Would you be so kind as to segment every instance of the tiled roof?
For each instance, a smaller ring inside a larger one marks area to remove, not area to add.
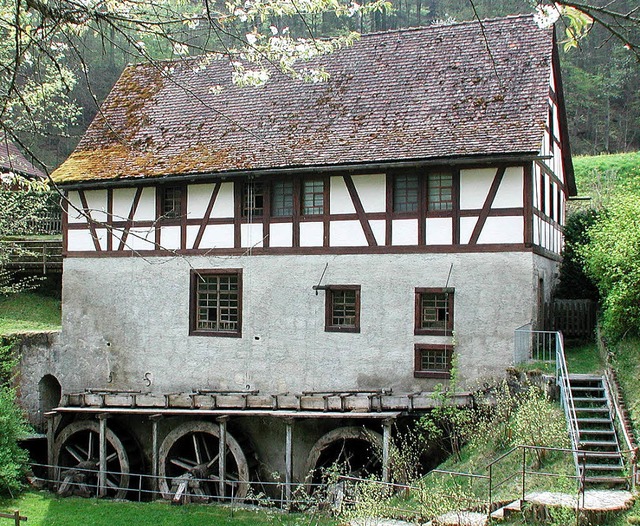
[[[10,172],[17,173],[30,178],[42,178],[46,177],[43,171],[27,160],[14,143],[10,141],[3,136],[0,136],[0,172]]]
[[[455,24],[364,35],[356,44],[317,59],[331,75],[329,82],[310,84],[277,74],[264,86],[240,88],[231,84],[231,67],[226,59],[208,57],[127,67],[111,92],[98,115],[69,159],[53,175],[60,182],[113,179],[303,166],[319,166],[463,156],[534,153],[540,150],[546,118],[553,43],[552,30],[539,28],[529,15],[483,21]]]

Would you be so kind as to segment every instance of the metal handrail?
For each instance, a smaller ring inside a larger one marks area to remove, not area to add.
[[[574,402],[570,384],[569,376],[564,349],[564,340],[561,331],[556,331],[556,380],[560,390],[561,405],[564,411],[572,447],[576,471],[576,475],[580,478],[580,470],[578,454],[579,446],[579,433]]]

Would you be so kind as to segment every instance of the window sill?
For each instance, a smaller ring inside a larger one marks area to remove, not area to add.
[[[450,371],[414,371],[414,378],[424,378],[445,379],[450,379],[451,376]]]
[[[355,333],[359,333],[360,331],[360,327],[353,327],[331,326],[326,326],[325,328],[325,332],[338,332]]]
[[[215,331],[195,330],[190,330],[189,336],[195,336],[218,337],[227,337],[238,338],[242,337],[242,333],[240,331],[234,332]]]
[[[414,331],[414,335],[420,335],[441,336],[452,336],[452,330],[432,329],[427,329],[416,328]]]

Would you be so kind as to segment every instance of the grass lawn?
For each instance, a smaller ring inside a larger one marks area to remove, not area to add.
[[[60,300],[47,296],[40,295],[32,292],[27,292],[0,298],[0,335],[4,335],[18,332],[56,330],[60,329],[61,321]]]
[[[124,502],[73,497],[60,498],[47,492],[30,491],[15,499],[0,500],[0,511],[11,513],[15,510],[19,510],[21,515],[29,517],[24,526],[194,526],[217,525],[254,526],[271,525],[294,526],[334,526],[339,523],[327,517],[298,514],[285,514],[275,511],[250,510],[218,505],[197,505],[173,506],[165,501],[159,501],[146,503]],[[9,523],[9,519],[0,519],[0,524]]]

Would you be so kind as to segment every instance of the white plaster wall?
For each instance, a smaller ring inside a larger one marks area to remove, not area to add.
[[[107,219],[107,190],[93,190],[84,192],[91,217],[94,221],[104,223]]]
[[[163,226],[160,230],[160,245],[164,248],[172,250],[180,249],[181,243],[181,226]]]
[[[74,191],[70,191],[68,195],[69,202],[68,207],[68,223],[86,223],[86,219],[82,213],[83,208],[80,200],[78,192]]]
[[[110,387],[118,389],[145,389],[142,379],[147,371],[154,377],[153,392],[189,391],[194,388],[243,389],[248,385],[265,393],[308,390],[393,388],[395,392],[414,392],[433,387],[433,380],[413,378],[414,342],[436,342],[442,339],[414,335],[414,287],[442,287],[446,283],[455,288],[455,329],[461,377],[469,385],[479,378],[502,373],[511,360],[513,330],[531,320],[533,300],[533,266],[531,253],[475,253],[471,254],[285,256],[159,258],[146,262],[139,258],[70,258],[65,261],[63,293],[63,344],[56,372],[66,392],[92,387],[104,387],[110,370],[116,375]],[[191,268],[235,268],[243,270],[243,321],[241,338],[189,336],[189,272]],[[325,295],[312,291],[329,262],[322,284],[361,284],[361,333],[329,333],[324,331]]]
[[[300,246],[304,247],[323,246],[323,242],[324,226],[322,222],[302,222],[300,225]]]
[[[331,246],[367,246],[368,244],[361,225],[357,219],[352,221],[332,221],[330,224],[330,234]]]
[[[452,244],[453,235],[452,218],[426,218],[426,245],[448,245]]]
[[[510,167],[506,169],[491,208],[508,208],[523,207],[523,193],[524,175],[522,167]]]
[[[156,219],[156,195],[155,188],[149,187],[145,187],[142,192],[139,203],[134,216],[134,221],[152,221]]]
[[[386,227],[386,220],[370,220],[369,223],[375,238],[378,245],[385,245]]]
[[[204,218],[205,213],[215,186],[214,184],[199,184],[197,185],[189,185],[187,192],[187,218]]]
[[[113,190],[113,221],[124,221],[128,220],[130,211],[136,192],[136,188],[122,188]]]
[[[345,183],[342,176],[335,176],[330,178],[330,209],[333,214],[354,214],[356,211]]]
[[[233,223],[228,225],[207,225],[204,232],[199,248],[201,249],[214,248],[234,248],[234,227]],[[194,227],[191,232],[194,240],[197,233],[192,233],[195,229]],[[189,234],[189,227],[188,229],[188,236]]]
[[[84,229],[80,230],[69,230],[67,238],[68,251],[95,251],[95,246],[89,229]],[[104,243],[100,245],[106,247],[106,240],[103,239]]]
[[[469,209],[481,209],[485,201],[497,170],[496,168],[485,168],[481,169],[464,169],[460,171],[460,206],[462,210]]]
[[[292,223],[273,223],[270,225],[269,240],[269,246],[274,247],[293,247],[293,227]]]
[[[211,214],[212,218],[234,218],[234,202],[233,183],[229,182],[221,183],[221,187],[219,192]]]
[[[261,223],[253,224],[242,224],[240,229],[241,233],[241,247],[262,247],[264,235],[263,234],[263,224]]]
[[[126,242],[125,250],[155,250],[155,230],[152,228],[139,228],[131,228],[128,236]]]
[[[510,217],[488,217],[485,223],[481,233],[478,239],[478,244],[503,243],[524,243],[524,222],[523,217]]]
[[[476,217],[460,217],[460,244],[468,244],[478,219],[477,215]]]
[[[386,178],[385,174],[369,174],[365,175],[359,175],[351,176],[364,209],[365,213],[385,212],[386,208]]]
[[[418,241],[418,219],[408,219],[404,220],[392,220],[392,244],[396,246],[411,245],[417,245]]]

